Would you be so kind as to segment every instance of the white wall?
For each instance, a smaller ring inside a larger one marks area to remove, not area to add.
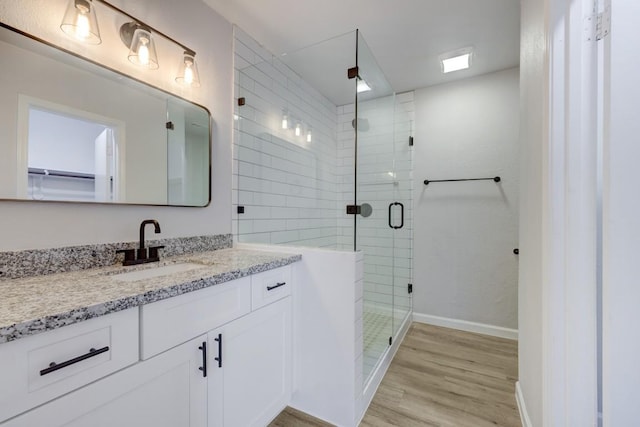
[[[213,113],[212,200],[208,208],[195,208],[87,205],[50,203],[46,204],[0,201],[0,250],[55,247],[68,245],[135,240],[140,221],[146,218],[156,218],[162,226],[162,237],[171,237],[231,233],[231,176],[232,82],[232,25],[198,0],[176,2],[169,0],[117,0],[114,4],[196,50],[201,78],[201,87],[197,89],[182,89],[170,80],[158,81],[164,74],[144,72],[130,68],[125,57],[121,64],[141,79],[146,79],[165,89],[204,105]],[[57,20],[62,13],[47,13],[47,8],[59,5],[64,9],[66,2],[49,1],[35,4],[41,23],[50,18]],[[105,41],[102,45],[87,47],[88,52],[103,52],[111,47],[105,52],[118,57],[121,51],[117,44],[110,45]],[[17,6],[16,2],[3,0],[0,5],[4,16],[9,16],[8,10]],[[113,38],[117,39],[117,28],[101,25],[102,34],[113,32]],[[177,59],[175,66],[167,64],[166,69],[178,67]]]
[[[638,281],[640,266],[638,259],[640,236],[640,202],[637,185],[638,161],[640,154],[638,139],[640,132],[640,122],[637,116],[640,109],[640,87],[637,83],[640,56],[637,51],[638,41],[637,18],[640,14],[640,3],[620,0],[611,0],[611,33],[605,42],[605,152],[604,156],[603,269],[603,419],[605,427],[637,425],[640,414],[640,371],[637,363],[640,352],[640,330],[637,326],[640,319],[640,287]]]
[[[447,84],[422,89],[415,92],[416,123],[414,171],[415,237],[414,313],[461,320],[517,330],[517,291],[518,257],[513,254],[513,249],[518,247],[518,177],[519,70],[515,68]],[[502,180],[498,185],[492,181],[432,183],[424,185],[423,180],[474,178],[500,176]]]
[[[520,211],[519,244],[520,252],[518,284],[519,375],[519,386],[532,426],[542,426],[542,374],[543,370],[542,349],[542,288],[543,266],[543,176],[548,139],[547,131],[548,123],[548,69],[546,1],[524,0],[521,4],[520,110]]]

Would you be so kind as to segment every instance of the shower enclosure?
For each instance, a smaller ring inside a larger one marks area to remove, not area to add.
[[[238,242],[308,246],[347,251],[361,251],[364,255],[364,283],[362,308],[363,382],[367,383],[411,312],[412,248],[412,96],[395,94],[361,34],[357,30],[276,58],[236,28],[235,60],[236,106],[234,141],[234,233]]]

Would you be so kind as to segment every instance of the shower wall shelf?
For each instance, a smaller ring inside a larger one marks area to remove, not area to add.
[[[424,180],[424,185],[427,185],[431,183],[440,182],[452,182],[471,181],[475,181],[492,180],[497,183],[501,182],[501,180],[500,176],[495,176],[497,177],[485,178],[478,178],[458,179],[436,180]]]

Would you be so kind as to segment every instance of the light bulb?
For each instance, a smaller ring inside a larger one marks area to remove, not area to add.
[[[197,64],[195,61],[195,52],[189,51],[185,51],[180,64],[178,76],[176,78],[176,82],[187,86],[194,87],[199,87],[200,84]]]
[[[282,119],[282,126],[281,124],[282,129],[288,129],[288,122],[287,115],[285,114]]]
[[[138,55],[140,64],[145,65],[145,66],[149,64],[149,50],[147,44],[148,46],[149,40],[146,38],[142,37],[140,41],[141,42],[140,46],[138,50]]]
[[[301,127],[300,123],[297,123],[295,129],[295,136],[300,136],[301,134]]]
[[[185,69],[184,75],[184,79],[185,83],[190,85],[191,84],[193,83],[193,74],[192,65],[191,63],[187,63]]]
[[[89,19],[86,13],[81,13],[77,15],[75,34],[76,37],[83,40],[88,38],[90,35],[90,28]]]

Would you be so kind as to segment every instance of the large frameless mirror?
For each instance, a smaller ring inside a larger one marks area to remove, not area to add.
[[[28,36],[16,32],[0,23],[0,54],[3,64],[0,70],[0,199],[184,206],[207,206],[210,199],[211,118],[205,108],[102,67]]]

